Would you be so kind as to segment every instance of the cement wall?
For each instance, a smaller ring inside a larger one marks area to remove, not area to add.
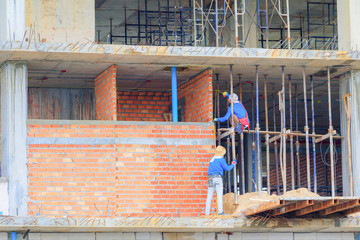
[[[25,0],[26,7],[25,18],[25,23],[27,34],[27,40],[32,42],[35,40],[44,42],[71,43],[79,42],[83,43],[88,42],[93,42],[95,39],[95,5],[94,0],[78,0],[74,1],[62,0]]]
[[[177,233],[155,232],[126,232],[122,233],[29,233],[28,240],[96,240],[168,240],[355,240],[355,233],[276,233],[241,233],[237,232],[233,233],[204,233],[200,232],[188,233]],[[0,236],[0,240],[5,240],[6,238]]]
[[[0,41],[22,41],[25,31],[25,0],[1,0],[0,3]]]

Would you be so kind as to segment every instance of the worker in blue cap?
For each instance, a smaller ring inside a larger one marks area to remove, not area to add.
[[[230,94],[224,91],[223,96],[228,98],[229,103],[233,102],[234,121],[235,128],[234,128],[237,132],[241,134],[244,130],[246,127],[247,129],[249,125],[249,121],[247,112],[243,104],[239,101],[238,100],[238,96],[234,93]],[[228,120],[231,115],[231,105],[230,105],[226,114],[224,117],[216,118],[215,117],[214,121],[226,122],[224,121]],[[229,122],[232,124],[232,121]]]
[[[224,170],[228,171],[232,170],[237,163],[238,162],[234,159],[230,165],[227,164],[223,156],[227,153],[225,148],[221,146],[217,146],[215,150],[215,155],[211,159],[209,163],[208,174],[208,190],[206,204],[205,215],[210,215],[210,206],[215,189],[217,194],[217,201],[218,215],[225,215],[223,211],[223,180],[222,178]]]

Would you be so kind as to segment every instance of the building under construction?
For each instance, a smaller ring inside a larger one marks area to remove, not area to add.
[[[1,158],[0,199],[0,240],[26,239],[30,240],[71,239],[178,240],[292,239],[296,240],[325,239],[359,239],[360,185],[360,71],[360,31],[356,24],[360,19],[360,2],[356,0],[79,0],[1,0],[0,5]],[[225,158],[229,165],[234,158],[238,161],[237,167],[223,175],[226,217],[217,215],[215,199],[211,206],[212,216],[204,216],[207,191],[208,164],[214,152],[214,147],[220,145],[228,149]],[[248,112],[250,125],[242,134],[237,133],[232,126],[233,118],[221,123],[212,121],[226,114],[227,109],[234,107],[223,96],[223,92],[236,93]]]

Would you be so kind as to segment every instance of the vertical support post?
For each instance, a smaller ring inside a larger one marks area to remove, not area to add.
[[[292,190],[296,189],[295,188],[295,178],[294,167],[294,158],[293,139],[293,135],[290,135],[290,152],[291,170],[291,176]],[[291,74],[288,75],[289,83],[289,107],[290,125],[290,132],[292,132],[293,121],[292,120],[292,89]]]
[[[307,95],[306,82],[305,65],[303,68],[303,84],[304,98],[304,102],[305,120],[305,126],[304,128],[306,136],[305,142],[306,144],[306,156],[307,174],[307,186],[309,191],[311,191],[311,187],[310,170],[310,165],[309,146],[309,131],[308,122],[307,103]]]
[[[219,31],[218,16],[218,0],[215,0],[215,29],[216,43],[216,47],[219,47]]]
[[[317,182],[316,159],[316,148],[315,137],[312,137],[312,141],[313,159],[313,170],[314,192],[317,193]],[[315,125],[314,106],[314,96],[313,77],[311,74],[310,76],[311,90],[311,94],[312,112],[312,134],[315,134]]]
[[[296,144],[295,142],[296,148],[296,153],[297,171],[297,185],[299,189],[301,186],[301,181],[300,174],[301,176],[300,165],[300,153],[299,155],[300,147],[299,138],[300,137],[296,136]],[[295,85],[295,122],[296,132],[298,132],[298,110],[297,103],[298,105],[297,92],[297,85]]]
[[[172,94],[172,110],[173,122],[178,122],[178,112],[177,95],[177,68],[173,66],[171,68],[171,76]]]
[[[112,38],[113,34],[112,31],[113,33],[112,24],[112,20],[114,19],[110,18],[110,44],[112,44]]]
[[[287,34],[288,46],[289,51],[291,48],[290,44],[291,44],[290,26],[290,15],[289,4],[289,0],[286,0],[286,4],[287,12],[286,17],[287,15]]]
[[[125,5],[124,10],[124,19],[125,17],[124,24],[124,31],[125,45],[127,45],[127,17],[126,13],[127,15],[126,7]]]
[[[332,119],[331,100],[331,93],[330,74],[330,67],[327,67],[327,71],[328,89],[328,99],[329,119],[329,132],[330,150],[330,154],[331,174],[331,191],[332,197],[335,197],[335,183],[334,164],[334,158],[333,139],[333,130]]]
[[[137,18],[138,16],[137,22],[138,20],[138,45],[141,41],[141,24],[140,20],[141,22],[140,9],[140,0],[138,0],[138,7],[137,16],[138,14]]]
[[[260,135],[259,130],[260,132],[259,121],[259,87],[258,65],[256,65],[256,136],[257,154],[257,165],[258,179],[257,183],[259,196],[261,196],[262,182],[261,162],[260,155]]]
[[[238,48],[238,13],[237,15],[238,11],[237,0],[234,0],[234,8],[233,12],[234,10],[235,26],[235,47]]]
[[[147,0],[145,0],[145,37],[146,41],[145,39],[146,44],[148,44],[148,5]]]
[[[216,115],[218,119],[220,116],[220,105],[219,101],[220,102],[219,98],[220,96],[219,92],[220,90],[219,75],[220,74],[216,73],[217,92],[216,95],[217,93],[216,97],[217,99],[216,106],[217,110]],[[217,121],[217,128],[220,129],[220,123],[221,122]],[[221,144],[221,140],[222,139],[218,138],[218,147]],[[217,132],[217,137],[221,136],[220,135],[220,132]]]
[[[237,204],[237,186],[236,173],[236,169],[235,166],[233,170],[234,176],[233,175],[234,181],[234,190],[235,204]],[[235,133],[234,131],[231,135],[232,153],[232,159],[235,159]],[[233,65],[230,65],[230,91],[232,95],[233,93]],[[231,116],[232,126],[235,127],[234,120],[234,114],[233,103],[231,100]]]
[[[285,102],[286,98],[285,91],[285,79],[284,66],[282,66],[282,99],[283,97],[282,104],[282,120],[283,126],[282,130],[283,148],[282,154],[283,168],[283,192],[285,193],[287,190],[287,182],[286,163],[286,123]]]
[[[161,2],[162,1],[158,0],[158,26],[159,30],[158,28],[159,32],[159,46],[161,46],[162,45],[161,40],[162,35],[161,32]]]
[[[350,102],[350,98],[351,94],[350,92],[344,95],[343,94],[343,99],[344,105],[347,121],[347,138],[348,144],[347,142],[348,147],[349,165],[349,171],[350,189],[350,196],[354,196],[353,189],[353,176],[352,157],[351,149],[350,132],[351,121]]]
[[[241,160],[241,168],[242,186],[241,193],[244,194],[245,194],[245,168],[244,151],[244,136],[243,131],[240,135],[240,148],[241,156],[240,154]],[[241,76],[239,73],[239,82],[240,91],[239,93],[241,103],[242,101],[242,89]]]
[[[253,189],[254,193],[256,191],[255,184],[256,179],[255,178],[255,137],[253,133],[252,134],[252,173]],[[253,89],[253,83],[251,83],[251,96],[252,114],[252,122],[251,120],[250,125],[252,125],[253,129],[254,130],[255,130],[254,121],[254,106]]]
[[[270,178],[270,158],[269,139],[269,134],[266,134],[266,160],[267,178],[267,193],[269,194],[271,193]],[[268,133],[269,129],[268,114],[267,91],[267,76],[265,73],[264,78],[264,87],[265,105],[265,124],[266,129],[265,129]]]
[[[275,157],[276,175],[276,185],[277,195],[281,194],[280,193],[279,180],[279,168],[278,170],[279,163],[278,148],[278,144],[276,139],[274,142],[275,153]],[[272,91],[273,91],[272,95],[273,111],[273,119],[274,131],[276,131],[276,122],[275,105],[275,97],[274,88],[272,85]]]

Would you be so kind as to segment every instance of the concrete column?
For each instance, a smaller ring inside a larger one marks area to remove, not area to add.
[[[358,12],[360,8],[360,1],[356,0],[337,0],[337,8],[338,30],[338,35],[339,39],[338,40],[339,50],[345,51],[352,50],[360,50],[360,31],[357,24],[360,20],[360,16]]]
[[[25,0],[1,0],[0,3],[0,41],[20,41],[23,39],[25,31]]]
[[[0,71],[1,93],[1,173],[2,177],[7,177],[9,181],[9,214],[12,216],[26,216],[28,212],[27,201],[28,192],[27,161],[26,145],[27,127],[26,123],[27,119],[27,66],[25,62],[10,61],[1,66]]]
[[[341,100],[340,104],[341,124],[341,134],[344,138],[341,145],[342,159],[343,191],[345,196],[349,196],[350,192],[349,185],[349,164],[347,128],[347,120],[343,100],[343,95],[350,92],[351,94],[350,100],[351,122],[350,128],[352,153],[352,166],[353,170],[354,192],[354,196],[360,196],[360,178],[358,177],[360,174],[360,148],[359,150],[360,142],[360,71],[351,71],[342,78],[340,80],[340,86],[339,99]]]
[[[249,13],[245,13],[244,24],[245,40],[246,38],[245,47],[248,48],[256,48],[258,44],[258,33],[259,31],[257,27],[257,15],[256,11],[257,11],[256,7],[257,1],[249,0],[245,0],[246,10]],[[255,22],[253,22],[252,18],[254,15],[254,13],[256,13],[254,19]],[[249,15],[250,13],[251,17]]]

